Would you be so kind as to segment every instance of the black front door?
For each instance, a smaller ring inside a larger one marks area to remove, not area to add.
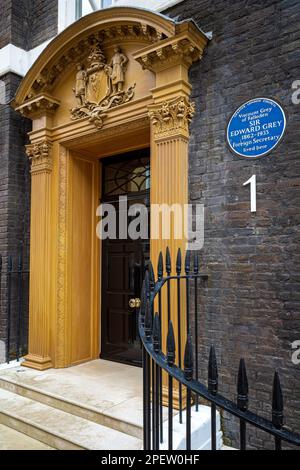
[[[128,237],[119,239],[119,229],[120,211],[119,196],[126,196],[128,208],[134,204],[142,204],[149,207],[149,189],[150,185],[149,162],[149,149],[144,149],[110,159],[106,159],[103,168],[103,192],[102,201],[114,205],[116,212],[116,239],[108,238],[102,241],[102,268],[101,351],[101,357],[105,359],[137,365],[141,365],[141,345],[138,333],[138,300],[140,296],[142,282],[146,263],[149,259],[149,239],[141,239],[133,240]],[[130,223],[130,216],[127,221]]]

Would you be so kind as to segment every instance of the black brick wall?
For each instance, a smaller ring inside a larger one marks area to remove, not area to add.
[[[12,255],[14,262],[14,268],[16,268],[19,252],[23,251],[24,263],[24,270],[28,269],[29,259],[29,219],[30,197],[30,181],[27,158],[24,149],[27,133],[30,129],[30,122],[24,119],[10,107],[9,101],[13,99],[21,78],[11,73],[1,77],[1,99],[5,88],[5,100],[0,101],[8,104],[0,104],[0,253],[3,257],[3,271],[0,286],[0,363],[4,357],[4,344],[7,328],[7,305],[6,301],[7,295],[6,275],[7,259],[8,255]],[[0,0],[0,49],[10,43],[25,50],[29,50],[39,45],[57,34],[58,12],[58,0]],[[16,344],[17,288],[17,277],[13,274],[12,279],[11,344],[11,350],[14,354]],[[28,310],[24,307],[23,314],[22,329],[26,340]],[[24,285],[23,300],[25,307],[28,294],[28,279],[24,274]]]
[[[57,34],[58,30],[58,0],[35,0],[29,2],[32,3],[32,23],[31,21],[32,28],[30,44],[30,48],[33,48],[37,46],[42,42],[53,37]]]
[[[192,17],[205,32],[213,31],[213,37],[201,62],[191,67],[190,78],[193,88],[192,100],[196,103],[197,114],[192,123],[189,156],[190,174],[189,179],[190,201],[206,204],[205,245],[200,257],[210,276],[209,286],[202,297],[204,309],[199,325],[201,333],[199,359],[201,378],[206,381],[206,366],[210,344],[216,344],[220,373],[220,391],[230,398],[236,398],[236,380],[239,358],[245,357],[249,376],[250,394],[250,408],[270,418],[271,390],[274,368],[280,372],[285,400],[286,424],[300,432],[300,367],[291,363],[291,342],[300,339],[300,252],[299,248],[300,160],[300,106],[291,104],[292,81],[300,78],[300,2],[296,0],[240,0],[235,2],[223,0],[187,0],[167,13],[171,16],[183,19]],[[245,161],[231,154],[225,144],[225,131],[228,119],[241,103],[257,96],[275,97],[285,106],[289,120],[284,141],[270,156],[254,161]],[[242,186],[253,174],[257,174],[257,213],[252,215],[249,206],[249,187]],[[223,424],[228,442],[237,445],[238,423],[224,415]],[[250,449],[272,446],[271,439],[258,432],[251,432],[248,439]]]
[[[13,74],[8,74],[1,77],[2,83],[1,88],[5,87],[5,104],[0,104],[0,252],[3,257],[3,271],[1,289],[0,341],[5,341],[7,324],[6,305],[6,268],[8,255],[12,255],[16,267],[18,255],[22,252],[24,257],[24,267],[28,270],[29,244],[29,220],[30,198],[30,183],[28,161],[24,147],[27,142],[27,133],[31,128],[31,123],[13,110],[8,102],[13,98],[21,78]],[[15,325],[16,309],[16,280],[13,276],[12,295],[13,300],[12,317],[12,350],[14,350],[16,329]],[[27,324],[27,312],[22,325],[26,336]],[[0,363],[3,358],[3,342],[0,346]],[[23,295],[27,297],[27,291]]]
[[[11,1],[1,0],[0,1],[0,13],[1,11],[0,18],[0,48],[4,47],[6,45],[11,42]]]
[[[25,50],[29,50],[37,46],[47,40],[53,37],[57,34],[58,13],[58,0],[0,0],[0,10],[1,14],[0,23],[0,48],[10,43]]]

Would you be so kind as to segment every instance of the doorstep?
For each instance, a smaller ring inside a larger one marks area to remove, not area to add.
[[[1,423],[56,449],[63,450],[128,450],[126,449],[139,450],[142,446],[142,441],[126,434],[98,424],[52,407],[4,390],[0,388],[0,417]]]
[[[53,448],[43,443],[24,434],[2,424],[0,424],[0,451],[7,450],[50,450],[54,450]]]
[[[143,394],[142,369],[135,367],[99,359],[91,362],[64,369],[52,369],[41,371],[26,368],[19,365],[11,369],[0,370],[0,423],[22,433],[55,449],[137,450],[142,449],[143,427]],[[210,449],[210,407],[200,405],[199,412],[192,410],[192,449]],[[178,412],[174,412],[174,449],[185,449],[185,412],[183,412],[183,424],[180,426]],[[164,407],[164,436],[167,437],[167,420],[168,410]],[[218,448],[222,448],[222,437],[218,414]],[[161,445],[162,450],[167,448],[167,442]]]
[[[91,362],[64,369],[52,369],[42,372],[22,367],[18,367],[4,371],[0,370],[0,388],[74,415],[105,426],[141,439],[143,434],[142,427],[142,369],[134,367],[102,360],[91,361]]]

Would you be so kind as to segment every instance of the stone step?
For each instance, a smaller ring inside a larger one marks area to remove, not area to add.
[[[140,439],[143,439],[143,434],[142,423],[130,421],[123,413],[118,417],[119,413],[116,413],[116,408],[101,411],[92,405],[87,401],[71,399],[65,396],[61,396],[46,389],[35,387],[27,383],[23,373],[20,381],[17,374],[14,370],[12,375],[5,373],[0,375],[0,389],[6,390],[10,392],[57,409],[104,426]]]
[[[200,404],[197,412],[195,405],[191,409],[191,449],[200,451],[205,450],[211,450],[211,408]],[[181,424],[179,420],[179,416],[174,416],[173,421],[173,449],[182,451],[186,449],[186,411],[183,411]],[[220,413],[217,411],[216,420],[216,427],[217,449],[220,449],[222,445],[222,437]],[[164,425],[164,441],[159,448],[162,450],[168,450],[168,425],[167,421]]]
[[[0,424],[0,451],[7,450],[54,450],[53,448],[39,441],[17,431],[2,424]]]
[[[64,450],[138,450],[142,448],[142,440],[137,438],[58,409],[11,392],[0,388],[0,423],[20,432],[49,446],[55,449]]]

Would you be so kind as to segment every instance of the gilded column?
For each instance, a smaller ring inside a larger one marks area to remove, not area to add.
[[[149,114],[151,126],[151,257],[155,270],[160,250],[165,255],[167,246],[169,247],[172,261],[172,274],[176,273],[176,258],[178,249],[181,249],[183,261],[185,255],[187,242],[185,233],[186,223],[185,219],[186,213],[184,209],[188,201],[188,158],[189,124],[194,114],[194,106],[190,101],[191,86],[189,82],[189,69],[192,63],[201,59],[207,42],[207,37],[192,24],[178,24],[176,28],[176,35],[157,44],[152,44],[133,56],[143,68],[152,71],[156,78],[156,87],[152,90],[153,104],[149,106]],[[162,233],[154,235],[152,229],[157,227],[157,205],[163,204],[182,218],[177,220],[177,224],[170,223],[170,233],[164,237]],[[178,338],[177,305],[176,289],[172,289],[171,304],[171,316],[176,338]],[[186,338],[185,316],[183,313],[181,325],[181,343],[183,356]],[[166,338],[168,326],[166,317],[162,323],[162,338]],[[182,295],[182,313],[185,306],[184,289]],[[175,393],[175,405],[178,398]]]
[[[51,187],[52,159],[52,143],[46,138],[40,141],[27,146],[26,151],[31,163],[31,221],[30,244],[30,292],[29,315],[29,352],[25,359],[23,365],[29,367],[40,370],[44,370],[52,367],[52,363],[50,355],[50,246],[51,241],[50,239]]]
[[[170,237],[163,239],[162,232],[158,239],[151,239],[151,250],[153,262],[156,264],[159,252],[161,250],[165,253],[167,245],[170,250],[174,268],[178,247],[182,250],[183,256],[186,248],[186,243],[184,227],[184,207],[188,202],[188,144],[189,134],[188,125],[194,113],[194,105],[185,97],[180,97],[169,101],[165,101],[156,105],[151,106],[149,114],[152,126],[152,134],[151,173],[152,177],[151,186],[151,204],[157,205],[166,204],[169,208],[177,206],[182,219],[178,218],[177,234],[174,226],[170,226]],[[152,216],[156,218],[156,208],[152,212]]]
[[[173,214],[177,214],[177,225],[171,222],[170,216],[170,235],[166,239],[162,233],[152,234],[151,243],[151,258],[155,268],[160,250],[165,255],[167,246],[170,250],[172,263],[172,273],[176,274],[176,255],[180,247],[184,261],[187,241],[185,237],[185,206],[188,202],[188,155],[189,123],[194,113],[194,105],[190,103],[187,97],[180,97],[151,106],[149,114],[151,122],[152,141],[151,160],[151,227],[157,226],[157,221],[158,205],[167,205],[169,209],[174,208]],[[176,337],[178,338],[177,303],[176,291],[172,288],[171,306],[171,317]],[[185,301],[183,289],[182,296],[182,303],[181,342],[183,355],[186,338],[186,325],[184,311]],[[166,338],[168,326],[166,317],[162,324],[162,337]],[[174,397],[176,405],[177,392]]]

